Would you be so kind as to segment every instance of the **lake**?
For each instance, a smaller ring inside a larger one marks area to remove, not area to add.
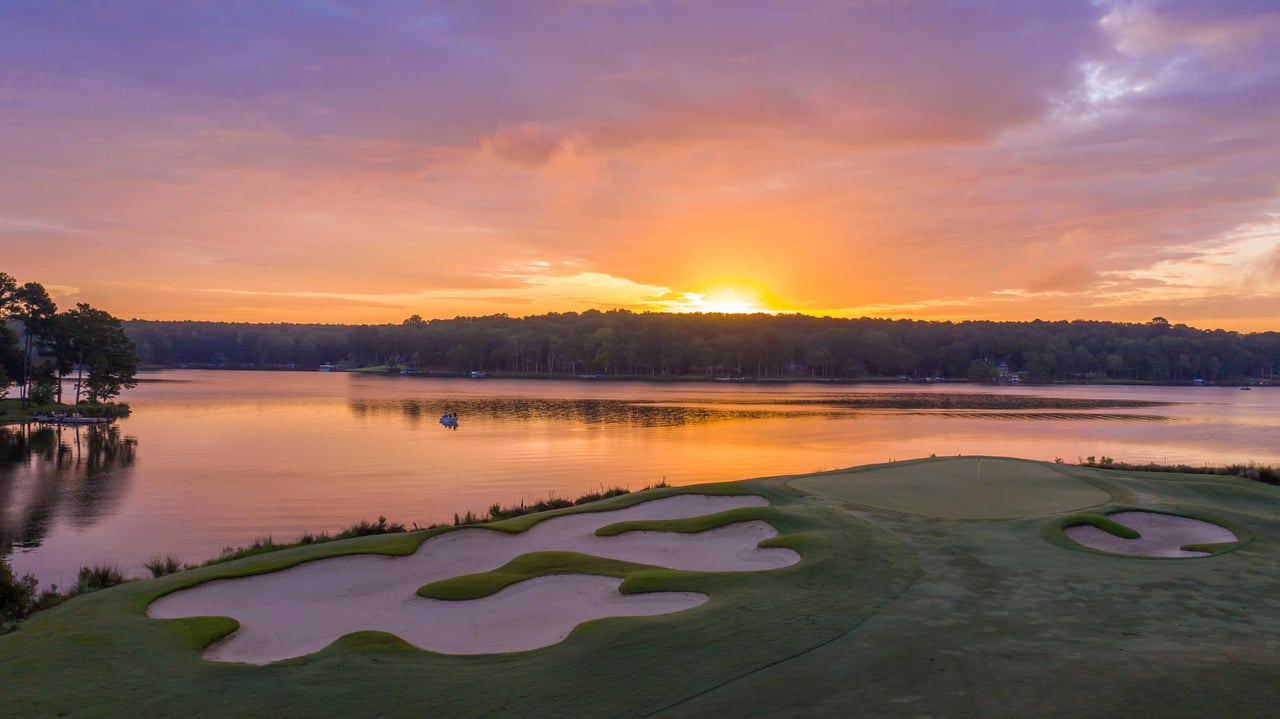
[[[619,486],[636,490],[664,480],[675,485],[807,472],[934,455],[987,454],[1073,462],[1105,455],[1124,462],[1280,464],[1280,415],[1275,388],[1088,386],[1011,387],[963,384],[846,385],[450,379],[329,373],[175,370],[139,374],[143,382],[124,396],[134,413],[106,430],[0,427],[0,539],[17,573],[34,572],[44,584],[71,585],[80,565],[111,562],[140,577],[144,560],[163,553],[195,564],[268,534],[280,542],[377,518],[424,526],[467,512]],[[440,414],[459,412],[458,429],[441,426]]]

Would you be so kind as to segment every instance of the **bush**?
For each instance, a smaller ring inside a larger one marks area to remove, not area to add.
[[[178,559],[170,555],[154,557],[145,563],[144,567],[149,570],[154,578],[158,578],[170,574],[175,573],[182,570],[182,566]]]
[[[34,606],[38,582],[37,578],[30,573],[26,574],[20,579],[15,577],[11,567],[6,559],[0,557],[0,622],[16,621],[28,615]]]
[[[75,593],[85,593],[125,583],[127,580],[122,571],[115,565],[104,564],[91,567],[82,566],[78,573]]]
[[[56,585],[52,585],[49,589],[42,591],[37,599],[32,611],[42,611],[58,605],[71,598],[70,594],[64,595],[59,592]]]
[[[406,531],[405,525],[401,523],[388,523],[386,517],[380,515],[376,523],[372,523],[367,520],[363,520],[336,535],[335,539],[344,539],[365,536],[392,533],[401,533]]]

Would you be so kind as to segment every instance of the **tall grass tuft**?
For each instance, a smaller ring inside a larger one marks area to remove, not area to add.
[[[1089,455],[1081,464],[1090,467],[1130,471],[1141,471],[1228,476],[1234,476],[1273,485],[1280,485],[1280,467],[1252,463],[1213,467],[1209,466],[1195,466],[1183,464],[1164,464],[1153,462],[1143,464],[1122,462],[1109,457],[1103,456],[1099,459]]]
[[[405,524],[396,522],[388,523],[386,516],[379,515],[377,523],[362,520],[356,524],[349,527],[336,535],[335,539],[344,539],[365,536],[395,533],[402,533],[406,531]]]
[[[182,566],[178,559],[169,554],[162,556],[156,556],[144,563],[144,567],[150,572],[153,578],[158,578],[166,575],[175,573],[182,570]]]
[[[125,583],[127,579],[118,566],[109,564],[82,566],[78,572],[76,589],[76,593],[84,593],[102,589]]]

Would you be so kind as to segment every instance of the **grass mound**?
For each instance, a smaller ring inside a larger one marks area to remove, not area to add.
[[[420,588],[417,593],[421,597],[443,600],[470,600],[492,595],[515,583],[542,576],[581,574],[625,578],[642,571],[671,577],[688,573],[567,551],[544,551],[522,555],[503,566],[487,572],[460,576],[430,583]],[[629,593],[625,582],[619,591]]]
[[[1137,539],[1142,536],[1137,530],[1110,519],[1106,514],[1092,513],[1076,514],[1058,521],[1059,525],[1059,531],[1078,526],[1093,526],[1121,539]]]
[[[1064,466],[1018,459],[983,457],[929,459],[892,463],[804,476],[792,480],[789,485],[800,491],[855,504],[910,514],[959,519],[992,519],[1042,515],[1103,504],[1111,499],[1111,495],[1071,475]]]
[[[602,537],[617,536],[627,532],[644,531],[671,532],[689,534],[697,533],[741,522],[755,520],[767,521],[773,515],[769,507],[746,507],[717,513],[681,519],[661,520],[636,520],[616,523],[601,527],[595,531],[595,536]]]

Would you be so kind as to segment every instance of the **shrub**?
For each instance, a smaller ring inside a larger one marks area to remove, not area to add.
[[[401,533],[406,531],[405,525],[397,522],[389,523],[385,516],[380,515],[376,523],[372,523],[367,520],[362,520],[336,535],[335,539],[342,539],[391,533]]]
[[[145,563],[144,567],[151,572],[152,576],[156,578],[177,572],[182,570],[182,566],[178,559],[170,555],[153,557]]]
[[[32,611],[42,611],[54,607],[71,598],[71,594],[61,594],[58,590],[57,585],[51,585],[49,589],[42,591],[37,599]]]
[[[104,564],[91,567],[83,566],[78,571],[76,593],[83,593],[111,587],[128,581],[122,571],[115,565]]]
[[[23,618],[33,610],[38,585],[38,581],[35,576],[29,573],[20,578],[15,578],[11,567],[6,559],[0,557],[0,622],[15,621]]]

